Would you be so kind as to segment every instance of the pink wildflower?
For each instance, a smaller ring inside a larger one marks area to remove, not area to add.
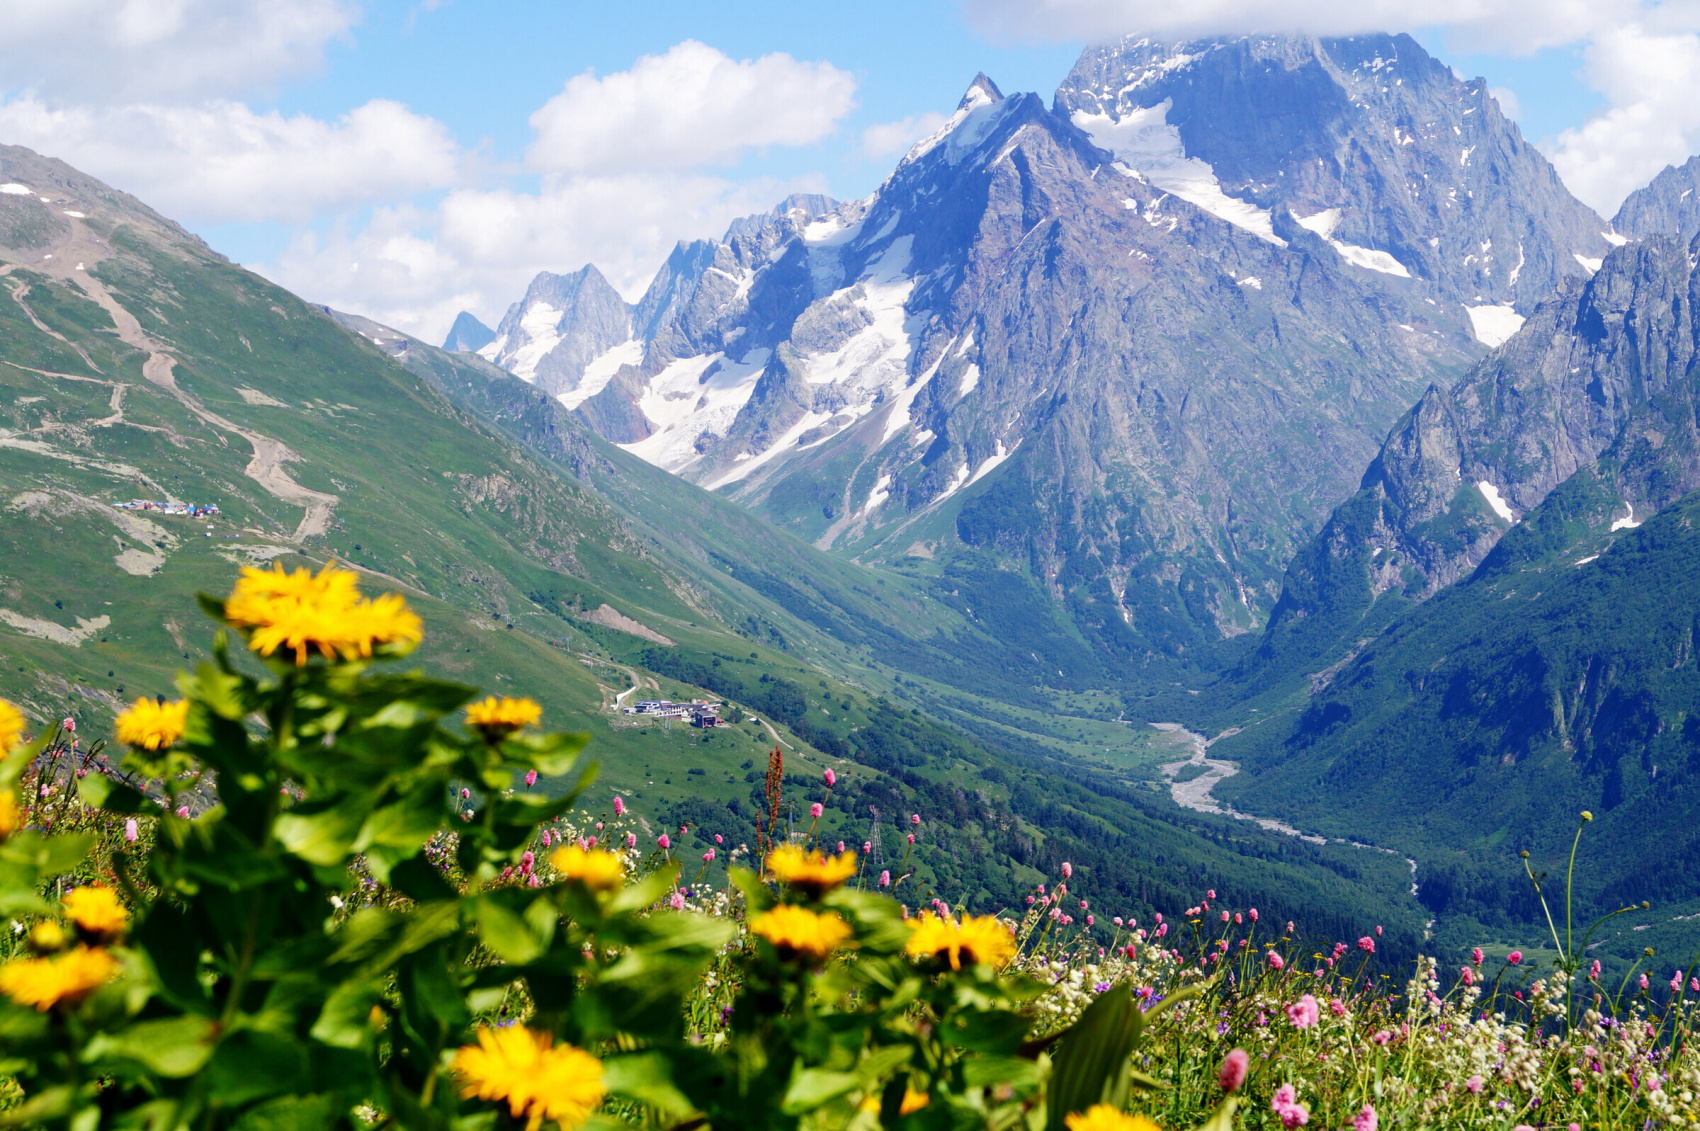
[[[463,787],[461,791],[461,798],[464,800],[470,798],[470,792],[469,788]]]
[[[625,804],[621,797],[615,796],[613,805],[616,816],[623,816],[625,809]]]
[[[528,850],[522,854],[521,861],[521,873],[529,873],[532,869],[535,862],[535,856],[532,851]]]
[[[130,818],[125,821],[124,830],[124,837],[127,843],[134,843],[138,838],[138,822],[135,818]]]
[[[723,844],[723,836],[720,834],[714,834],[713,838],[716,845]]]
[[[176,811],[176,816],[180,818],[188,818],[190,814],[187,806],[180,806]],[[1643,975],[1643,983],[1645,982],[1645,978]]]
[[[1478,947],[1472,949],[1472,963],[1478,966],[1482,963],[1484,955],[1482,950]]]
[[[1086,915],[1086,924],[1089,928],[1094,925],[1094,916],[1090,915]]]
[[[712,848],[703,854],[702,859],[705,864],[711,862],[715,857],[715,853]]]
[[[628,833],[627,838],[627,845],[628,849],[635,848],[637,841],[635,833]]]
[[[836,772],[830,767],[825,770],[824,775],[824,782],[829,788],[835,785],[837,778]]]
[[[1375,929],[1375,933],[1376,937],[1382,937],[1383,929],[1381,925],[1377,925]]]
[[[837,843],[837,852],[841,855],[846,851],[845,844],[842,840]],[[718,836],[717,841],[718,843]]]
[[[1064,861],[1061,866],[1061,874],[1065,880],[1071,878],[1073,873],[1073,868],[1070,862]]]
[[[1288,921],[1286,925],[1286,933],[1291,934],[1294,932],[1294,925],[1293,921]]]
[[[532,873],[527,882],[528,886],[532,888],[537,888],[541,886],[541,877],[535,873]]]
[[[532,769],[527,772],[525,776],[525,783],[528,788],[534,786],[537,780],[538,774],[536,770]]]
[[[816,802],[811,805],[810,812],[811,817],[817,819],[821,817],[824,811],[822,803]]]
[[[1237,925],[1243,925],[1243,916],[1239,913],[1235,913],[1233,917],[1233,922]]]
[[[1474,973],[1471,967],[1467,966],[1460,967],[1460,976],[1463,983],[1466,987],[1473,986],[1475,981]]]
[[[1156,935],[1160,938],[1165,936],[1168,931],[1168,923],[1159,924]]]
[[[1316,1025],[1320,1016],[1319,1006],[1313,995],[1305,994],[1297,1001],[1286,1006],[1285,1011],[1291,1022],[1296,1028],[1307,1029]]]
[[[1111,920],[1115,926],[1119,928],[1125,924],[1121,916],[1116,916]]]
[[[677,911],[681,911],[686,907],[685,898],[682,891],[675,890],[670,898],[669,903],[672,909]]]
[[[1639,978],[1639,988],[1643,990],[1647,989],[1649,985],[1649,980],[1646,974],[1642,973]],[[186,816],[186,810],[179,810],[179,816]]]
[[[1507,962],[1512,965],[1519,965],[1524,957],[1520,951],[1514,950],[1507,955]]]
[[[69,733],[74,733],[76,729],[76,724],[74,718],[67,717],[62,721],[62,726],[65,731]]]
[[[1367,936],[1360,938],[1357,945],[1359,949],[1364,951],[1368,954],[1374,954],[1376,945],[1373,938]]]
[[[1479,1075],[1473,1075],[1465,1081],[1465,1086],[1472,1095],[1481,1093],[1483,1085],[1483,1078]]]
[[[880,875],[879,881],[880,887],[889,887],[891,883],[891,878],[889,870],[883,870]]]
[[[1216,899],[1216,892],[1213,888],[1207,891],[1206,898],[1209,899]]]
[[[1249,919],[1254,923],[1258,921],[1259,914],[1256,908],[1251,908],[1248,912]]]
[[[1347,1009],[1345,1003],[1341,1000],[1337,998],[1330,1001],[1330,1007],[1332,1012],[1337,1016],[1345,1016]]]
[[[864,841],[863,851],[865,855],[871,852],[871,841]]]
[[[1230,913],[1224,910],[1220,912],[1220,920],[1225,923],[1230,921]]]
[[[916,839],[915,834],[912,833],[907,835],[907,840],[909,844],[913,845]]]
[[[1680,995],[1683,987],[1682,977],[1682,973],[1679,969],[1673,976],[1670,982],[1670,986],[1674,994]]]
[[[1352,1131],[1378,1131],[1378,1117],[1373,1105],[1366,1103],[1352,1118]]]
[[[921,823],[921,819],[918,813],[911,815],[911,822],[913,826],[919,826]]]
[[[1279,971],[1284,969],[1285,963],[1280,954],[1273,950],[1269,950],[1266,955],[1267,963],[1272,970]]]
[[[1030,906],[1036,902],[1034,895],[1029,895],[1026,897],[1026,901]]]
[[[1244,1083],[1249,1071],[1249,1054],[1243,1049],[1235,1047],[1223,1060],[1218,1071],[1218,1082],[1221,1089],[1225,1092],[1231,1093],[1237,1091]]]
[[[1291,1084],[1283,1084],[1275,1093],[1272,1099],[1271,1109],[1281,1120],[1283,1127],[1289,1130],[1309,1122],[1309,1110],[1297,1102],[1296,1088]]]
[[[657,842],[658,846],[665,851],[670,849],[671,845],[671,841],[668,835],[664,833],[658,837]]]
[[[1385,1047],[1389,1044],[1394,1035],[1387,1030],[1379,1030],[1373,1035],[1372,1039],[1378,1046]]]

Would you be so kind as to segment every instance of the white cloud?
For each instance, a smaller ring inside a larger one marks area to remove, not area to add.
[[[905,153],[917,141],[934,133],[948,121],[947,116],[934,110],[918,115],[911,115],[897,121],[868,126],[863,132],[861,152],[868,160],[877,160]]]
[[[827,136],[854,107],[855,78],[825,62],[801,62],[781,52],[739,62],[700,42],[683,41],[664,54],[641,57],[630,70],[601,77],[588,73],[574,77],[529,119],[536,134],[527,156],[532,169],[557,173],[608,173],[732,163],[752,147],[806,145]]]
[[[446,126],[390,100],[373,100],[330,122],[304,115],[260,114],[241,102],[214,101],[190,105],[126,105],[104,108],[49,106],[30,94],[0,103],[0,138],[57,157],[136,196],[173,218],[195,221],[307,220],[320,213],[452,186],[462,181],[463,156]]]
[[[1514,91],[1505,87],[1491,87],[1489,93],[1496,101],[1503,115],[1509,119],[1516,121],[1521,119],[1521,111],[1520,100]]]
[[[9,90],[33,89],[50,98],[66,97],[86,104],[117,99],[143,100],[229,96],[261,89],[281,78],[318,68],[327,42],[345,37],[358,18],[358,8],[349,0],[7,0],[0,4],[0,77]]]
[[[592,261],[628,299],[635,301],[677,240],[720,236],[730,219],[766,209],[789,191],[825,191],[822,180],[737,182],[698,173],[670,172],[565,179],[537,193],[463,188],[447,194],[435,208],[409,206],[377,209],[368,225],[358,232],[337,231],[324,240],[307,233],[297,238],[275,264],[255,265],[255,269],[313,301],[360,313],[433,342],[441,339],[459,309],[469,309],[492,325],[540,270],[568,271]]]
[[[1584,73],[1590,85],[1605,94],[1609,107],[1578,128],[1561,132],[1549,156],[1572,192],[1604,215],[1613,215],[1627,193],[1646,183],[1668,164],[1680,164],[1700,149],[1700,35],[1650,32],[1634,24],[1603,33],[1586,51]]]
[[[1185,4],[1168,0],[964,0],[969,20],[997,39],[1107,42],[1128,34],[1185,35],[1304,32],[1328,35],[1443,27],[1477,48],[1498,47],[1521,53],[1578,41],[1636,16],[1641,9],[1640,0],[1428,0],[1418,6],[1404,0],[1197,0]]]

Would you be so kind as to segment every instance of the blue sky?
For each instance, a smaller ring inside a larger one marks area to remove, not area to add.
[[[584,3],[577,0],[15,0],[0,7],[0,141],[30,145],[136,194],[207,239],[214,248],[303,294],[436,339],[463,306],[493,322],[537,271],[595,263],[632,298],[677,239],[719,235],[731,217],[767,208],[789,191],[823,191],[844,199],[866,195],[955,102],[978,70],[1009,91],[1053,92],[1087,42],[1137,28],[1169,36],[1289,28],[1333,35],[1368,29],[1405,30],[1467,77],[1483,76],[1580,198],[1609,216],[1624,193],[1700,147],[1700,25],[1700,16],[1656,0],[1427,0],[1419,10],[1435,27],[1400,27],[1414,9],[1404,0],[1213,0],[1207,7],[1164,0],[911,0]]]

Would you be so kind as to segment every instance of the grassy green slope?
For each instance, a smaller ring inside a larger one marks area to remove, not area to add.
[[[1561,873],[1579,811],[1594,813],[1577,890],[1590,911],[1652,899],[1660,906],[1636,925],[1658,927],[1689,950],[1700,944],[1700,933],[1674,918],[1700,904],[1700,883],[1684,865],[1700,848],[1692,817],[1700,801],[1700,677],[1695,654],[1700,618],[1700,496],[1690,495],[1635,529],[1611,533],[1577,518],[1591,512],[1592,474],[1582,473],[1515,529],[1475,575],[1400,618],[1359,652],[1302,711],[1222,740],[1213,753],[1240,761],[1246,772],[1216,790],[1310,827],[1399,847],[1419,858],[1423,902],[1441,917],[1442,933],[1462,947],[1486,929],[1505,931],[1542,920],[1515,856],[1526,848],[1540,867]],[[1620,945],[1634,952],[1650,939],[1626,933]]]

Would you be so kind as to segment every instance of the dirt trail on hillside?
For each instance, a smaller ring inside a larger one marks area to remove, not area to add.
[[[237,435],[251,446],[253,454],[243,473],[280,501],[304,508],[304,514],[291,538],[298,543],[326,533],[339,497],[302,486],[291,477],[283,465],[301,460],[287,445],[212,412],[177,384],[174,374],[175,358],[168,353],[164,344],[150,337],[133,314],[121,304],[102,282],[87,273],[87,266],[113,256],[112,249],[79,220],[71,218],[72,235],[54,248],[51,257],[31,266],[84,292],[111,317],[121,340],[146,354],[142,375],[154,385],[168,392],[195,416],[218,431]]]

